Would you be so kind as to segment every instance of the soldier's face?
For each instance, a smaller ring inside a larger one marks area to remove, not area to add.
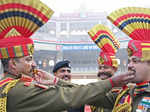
[[[65,80],[66,81],[70,81],[71,79],[71,69],[67,67],[63,67],[59,69],[58,68],[57,72],[54,73],[54,75],[61,79]]]
[[[143,61],[142,63],[140,60],[140,58],[133,56],[129,58],[131,59],[128,60],[128,71],[134,71],[135,73],[135,77],[132,82],[137,83],[139,83],[145,81],[150,80],[149,78],[150,76],[150,66],[149,62],[144,61],[146,62]]]
[[[15,62],[15,64],[17,72],[23,74],[28,75],[32,75],[33,70],[36,66],[36,64],[34,60],[33,61],[33,56],[23,56],[25,57],[18,58]]]
[[[116,69],[110,66],[102,64],[99,64],[99,70],[97,76],[99,79],[103,80],[107,79],[113,75],[116,71]]]

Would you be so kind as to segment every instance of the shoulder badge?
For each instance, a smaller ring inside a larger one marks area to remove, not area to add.
[[[4,111],[2,112],[7,112],[7,108],[6,110],[7,106],[6,108],[7,102],[7,95],[10,89],[16,85],[16,84],[19,80],[20,79],[16,80],[11,78],[7,78],[5,79],[0,81],[1,88],[2,87],[4,88],[1,89],[0,96],[1,96],[0,99],[0,110]]]

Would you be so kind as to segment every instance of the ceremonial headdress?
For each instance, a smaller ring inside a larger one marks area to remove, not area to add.
[[[131,56],[136,56],[140,58],[142,60],[140,61],[150,60],[150,9],[148,8],[130,7],[126,7],[128,8],[122,8],[115,11],[111,13],[108,17],[109,20],[116,26],[121,30],[127,34],[132,40],[129,41],[128,46],[128,55]]]
[[[33,54],[34,48],[33,44],[33,40],[30,38],[33,33],[44,24],[47,22],[52,15],[53,13],[53,11],[39,0],[0,0],[0,59],[3,58],[9,58],[25,56]]]
[[[114,35],[109,28],[103,25],[99,24],[95,25],[88,33],[89,34],[91,38],[101,50],[100,54],[98,58],[98,62],[99,64],[103,64],[117,68],[118,66],[118,59],[116,59],[115,55],[120,46],[120,44],[118,40],[116,39]]]

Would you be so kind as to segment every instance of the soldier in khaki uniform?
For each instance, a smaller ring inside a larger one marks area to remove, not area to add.
[[[53,70],[54,75],[59,78],[68,82],[71,82],[71,76],[72,78],[71,74],[72,76],[71,71],[70,61],[66,60],[62,61],[60,61],[55,64]],[[82,106],[79,108],[66,110],[65,112],[84,112],[84,106]],[[73,86],[78,86],[74,84],[73,84]]]
[[[95,105],[98,99],[103,99],[103,96],[113,87],[118,86],[122,86],[128,83],[132,79],[134,78],[134,74],[131,72],[126,73],[126,74],[111,78],[107,80],[103,81],[99,81],[97,82],[79,86],[72,86],[64,87],[64,81],[60,80],[50,74],[47,78],[48,82],[52,82],[48,85],[44,85],[40,84],[34,80],[39,76],[42,79],[39,75],[47,76],[47,72],[40,71],[34,72],[36,65],[33,58],[34,46],[33,40],[29,38],[35,31],[48,21],[50,17],[53,12],[45,5],[38,0],[24,0],[26,1],[18,0],[1,0],[0,3],[1,10],[0,17],[0,57],[4,71],[4,76],[0,81],[0,111],[3,112],[57,112],[71,108],[76,108],[81,106],[85,104],[91,104]]]
[[[94,26],[88,33],[93,41],[94,41],[99,48],[101,48],[100,54],[98,58],[98,62],[99,70],[97,75],[98,79],[103,80],[105,80],[113,76],[117,70],[119,61],[119,59],[116,59],[115,55],[117,51],[120,47],[120,43],[119,42],[109,28],[104,25],[98,24]],[[92,112],[112,112],[112,110],[111,109],[107,109],[102,107],[98,107],[92,106],[91,107]],[[117,87],[116,89],[112,89],[111,92],[118,92],[120,91]]]
[[[150,112],[150,36],[150,21],[149,23],[150,17],[150,9],[148,8],[130,7],[126,7],[128,8],[123,8],[115,11],[111,13],[108,17],[113,23],[115,25],[118,27],[133,39],[129,41],[127,50],[128,50],[129,61],[128,64],[128,71],[132,71],[135,72],[135,78],[131,81],[137,85],[135,87],[130,89],[128,86],[124,86],[122,91],[118,93],[114,94],[111,92],[107,94],[98,102],[96,103],[106,108],[114,109],[111,111],[114,112]]]

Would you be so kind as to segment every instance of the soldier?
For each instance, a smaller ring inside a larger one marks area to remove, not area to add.
[[[70,61],[66,60],[62,61],[60,61],[56,63],[53,69],[53,72],[55,76],[59,78],[68,82],[71,82],[71,70]],[[84,106],[81,107],[76,109],[70,109],[66,111],[68,112],[84,112]],[[74,84],[73,86],[75,86]]]
[[[56,63],[53,69],[53,72],[55,76],[66,81],[70,82],[71,80],[71,70],[70,61],[66,60],[64,61],[60,61]]]
[[[133,78],[132,82],[136,84],[135,88],[130,88],[126,86],[124,86],[122,91],[120,93],[114,94],[110,92],[111,93],[106,94],[103,99],[99,100],[98,104],[96,105],[100,105],[106,108],[114,109],[111,111],[114,112],[149,112],[150,108],[150,80],[150,37],[149,39],[150,31],[150,21],[149,23],[150,15],[150,9],[148,8],[130,7],[126,7],[128,8],[122,8],[111,13],[108,17],[113,23],[115,25],[118,27],[133,39],[129,41],[127,50],[128,50],[129,61],[128,64],[128,71],[132,71],[135,72],[135,78]]]
[[[131,38],[134,39],[129,41],[127,50],[128,50],[129,61],[128,62],[128,70],[131,71],[135,71],[135,73],[136,77],[134,78],[132,82],[137,84],[136,85],[134,89],[125,88],[123,92],[119,95],[118,96],[114,106],[113,112],[124,112],[122,111],[131,112],[149,112],[150,106],[149,102],[150,102],[149,90],[150,86],[149,87],[150,81],[150,37],[149,39],[150,32],[149,28],[150,24],[149,20],[150,18],[150,9],[148,8],[130,7],[126,7],[128,8],[123,8],[118,10],[111,13],[108,17],[111,21]]]
[[[101,48],[101,50],[100,54],[98,58],[98,62],[99,70],[97,75],[98,79],[103,80],[105,80],[113,76],[117,70],[118,68],[119,63],[119,59],[116,58],[115,55],[117,51],[120,47],[120,43],[119,42],[113,34],[109,28],[104,25],[98,24],[99,25],[95,25],[88,33],[93,41],[94,41],[99,48]],[[91,106],[91,108],[92,112],[110,112],[113,111],[102,107],[98,107],[98,108],[94,106]],[[112,92],[117,92],[121,91],[117,88],[112,90],[110,91]]]
[[[48,7],[38,0],[28,0],[24,1],[18,0],[1,0],[0,3],[1,10],[0,17],[0,58],[2,62],[2,65],[4,69],[4,77],[0,81],[0,111],[5,112],[57,112],[71,108],[76,108],[88,103],[89,104],[96,104],[97,99],[103,99],[103,96],[113,87],[118,86],[122,86],[128,83],[132,79],[134,78],[134,74],[131,72],[115,77],[109,79],[104,81],[100,81],[82,86],[68,87],[63,87],[63,81],[51,75],[47,78],[51,81],[53,85],[45,86],[41,84],[36,83],[32,77],[38,76],[43,71],[34,72],[36,65],[33,58],[34,46],[33,40],[29,37],[39,28],[48,21],[53,12],[52,10],[48,8]],[[45,71],[43,74],[47,74]]]

